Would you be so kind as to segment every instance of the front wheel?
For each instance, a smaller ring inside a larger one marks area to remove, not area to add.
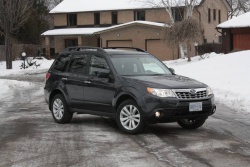
[[[136,134],[138,133],[144,128],[145,124],[141,115],[141,111],[140,111],[138,106],[135,101],[131,100],[126,100],[119,105],[117,112],[116,120],[118,125],[120,129],[126,133],[131,134]]]
[[[52,105],[51,109],[52,107],[52,114],[54,121],[61,124],[68,123],[71,121],[73,115],[74,114],[70,112],[68,108],[65,100],[63,96],[64,95],[59,94],[57,95],[53,98],[51,105]]]
[[[200,127],[205,123],[206,119],[183,119],[176,122],[183,128],[186,129],[196,129]]]

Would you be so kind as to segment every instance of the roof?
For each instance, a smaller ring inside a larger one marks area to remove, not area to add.
[[[62,29],[57,29],[49,30],[41,34],[41,35],[46,36],[60,36],[64,35],[62,36],[69,35],[91,35],[96,32],[106,29],[107,28],[66,28]]]
[[[41,34],[43,36],[57,36],[74,35],[88,35],[99,34],[103,32],[109,31],[115,29],[132,25],[144,25],[149,26],[162,27],[166,27],[167,25],[163,23],[152,22],[148,21],[134,21],[130,22],[118,25],[108,27],[96,28],[71,28],[57,29],[49,30]]]
[[[65,0],[62,2],[49,12],[52,13],[67,13],[80,12],[101,11],[123,10],[132,9],[145,9],[154,7],[157,8],[161,8],[165,6],[162,4],[162,0],[89,0]],[[185,0],[175,0],[177,1],[172,1],[170,2],[172,7],[181,6],[185,6]],[[196,5],[201,5],[199,4],[205,0],[194,0]]]
[[[239,16],[229,20],[218,25],[217,28],[222,28],[220,29],[227,28],[239,28],[250,27],[250,12],[243,14]]]
[[[97,32],[94,33],[97,34],[98,34],[109,31],[116,29],[133,25],[143,25],[147,26],[162,27],[167,27],[169,26],[164,23],[160,23],[147,21],[133,21],[131,22],[130,22],[122,24],[109,27],[105,29],[101,30]]]

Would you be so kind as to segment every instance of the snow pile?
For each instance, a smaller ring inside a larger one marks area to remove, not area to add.
[[[216,101],[224,104],[238,111],[250,112],[250,79],[249,75],[250,69],[250,51],[243,51],[225,55],[212,53],[206,56],[205,59],[201,59],[199,56],[192,58],[192,62],[188,63],[187,59],[183,59],[171,61],[166,61],[165,63],[169,68],[175,68],[176,74],[190,77],[205,83],[209,85],[213,89],[216,99]]]
[[[12,62],[13,69],[9,70],[6,70],[6,62],[4,61],[0,61],[0,76],[4,76],[14,74],[20,74],[20,75],[28,73],[38,73],[42,71],[48,70],[54,61],[55,60],[48,60],[44,58],[42,59],[44,60],[38,60],[41,65],[36,68],[35,66],[32,66],[26,69],[19,69],[22,67],[20,67],[23,62],[23,60],[17,60]],[[27,61],[26,64],[27,66]]]
[[[15,96],[15,92],[19,92],[16,90],[27,89],[33,85],[35,85],[29,82],[20,81],[12,80],[10,80],[0,79],[1,91],[0,96],[1,94],[0,102],[3,101],[13,100],[11,99]]]

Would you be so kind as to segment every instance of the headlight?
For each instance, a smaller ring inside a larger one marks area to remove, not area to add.
[[[207,87],[207,95],[210,96],[208,95],[213,95],[213,92],[211,88],[209,87]]]
[[[176,97],[172,90],[168,89],[159,89],[151,88],[147,88],[147,90],[149,93],[159,97]]]

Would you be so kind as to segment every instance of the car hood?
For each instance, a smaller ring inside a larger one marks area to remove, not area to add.
[[[139,84],[145,84],[150,87],[157,88],[177,89],[181,89],[200,88],[204,88],[208,86],[205,84],[190,78],[182,76],[176,75],[165,75],[163,76],[128,76],[124,77],[126,78],[133,81],[138,83]]]

